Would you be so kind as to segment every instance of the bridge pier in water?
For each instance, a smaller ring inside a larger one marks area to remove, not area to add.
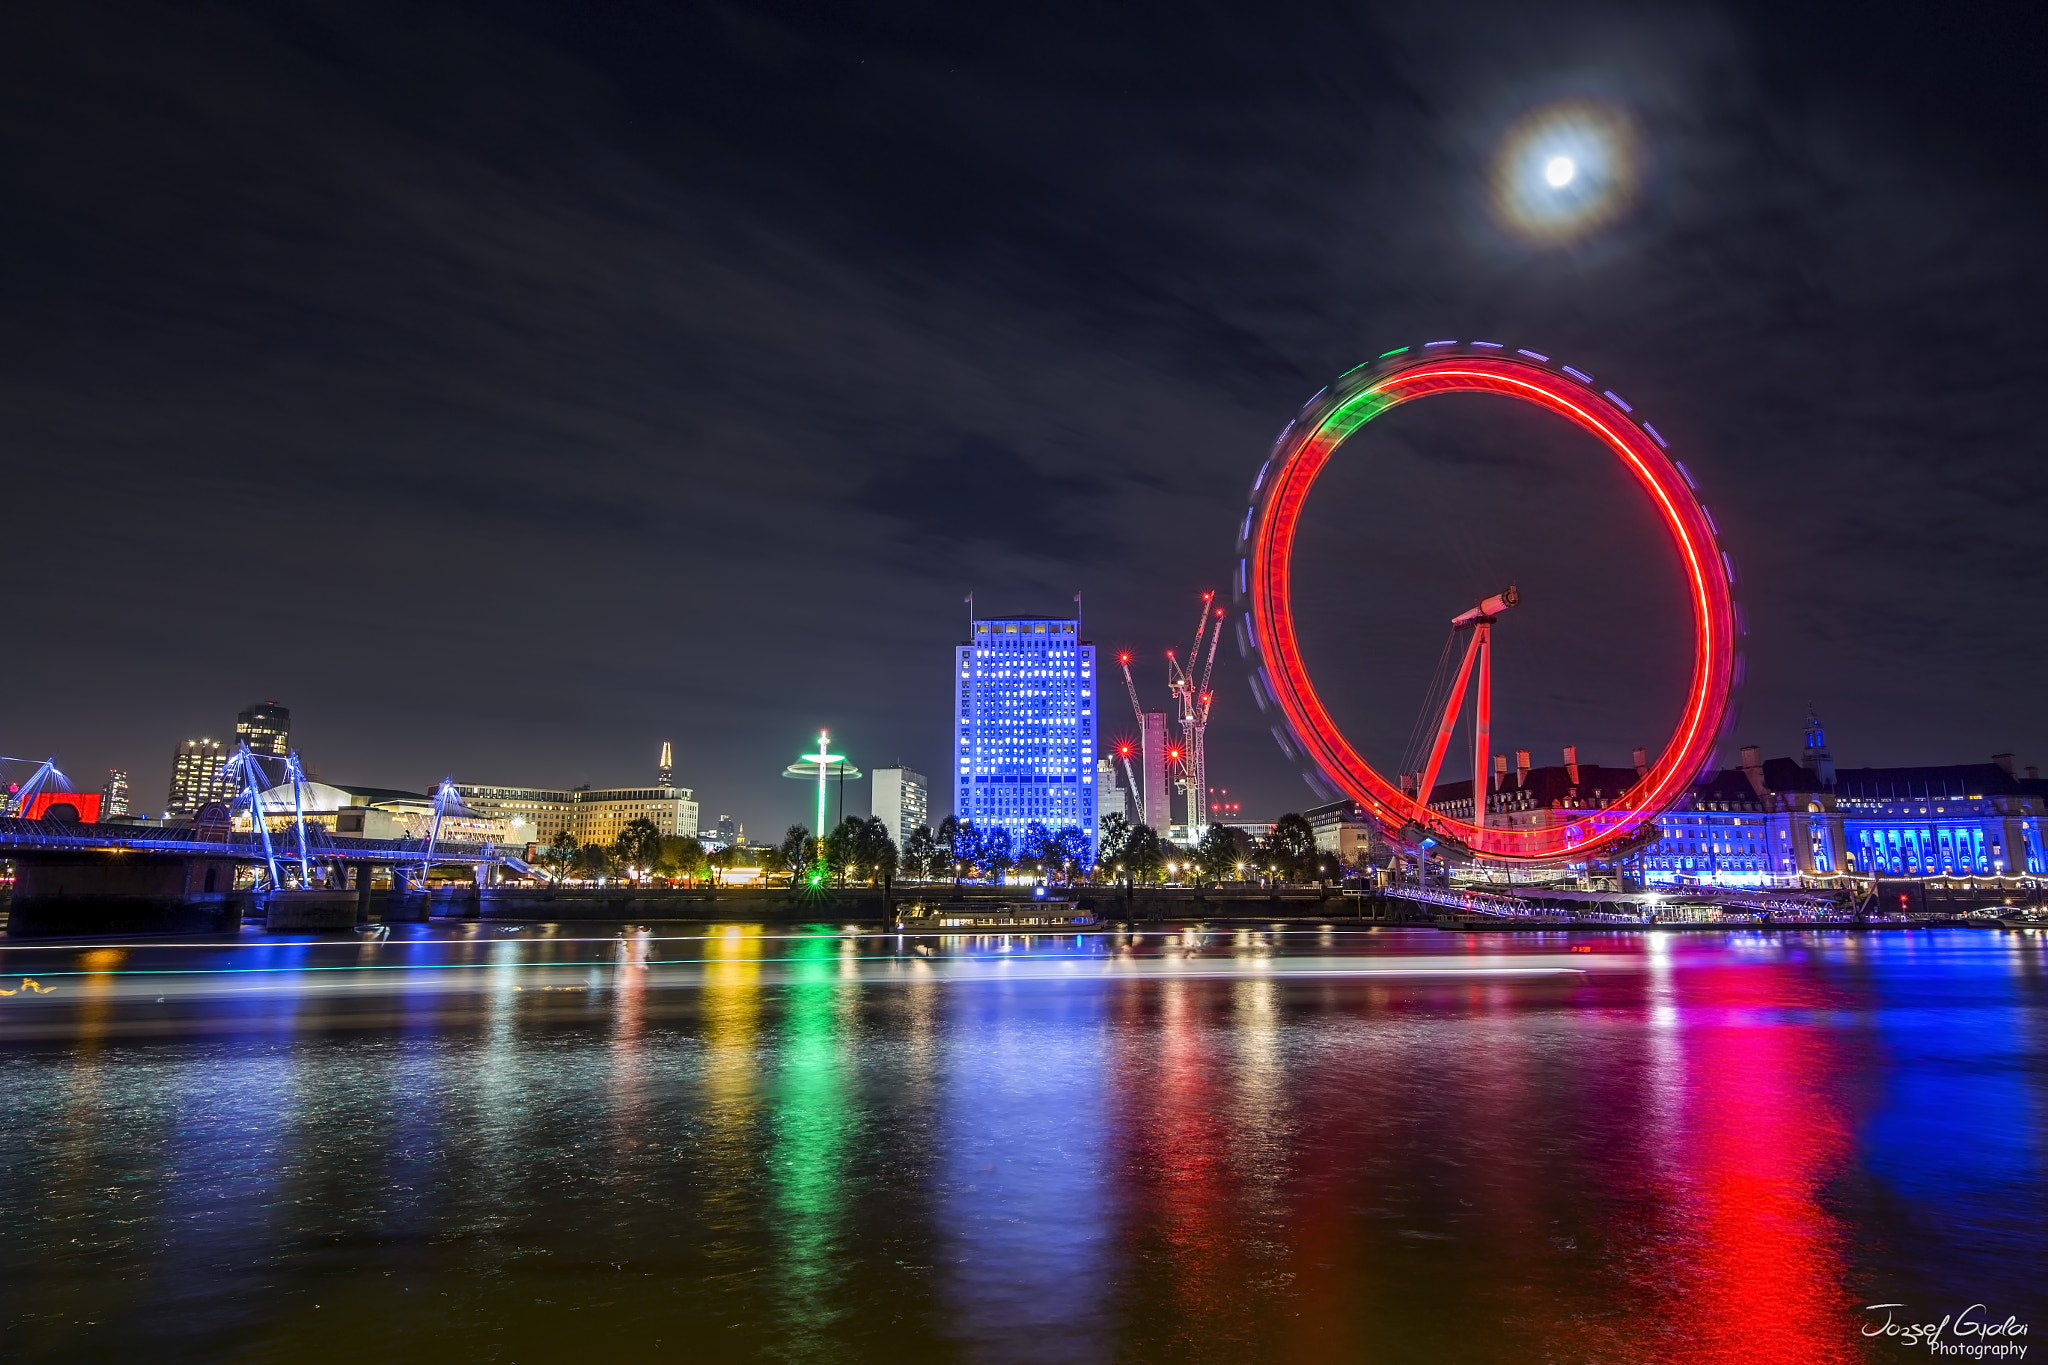
[[[272,890],[265,895],[265,927],[270,930],[314,930],[351,929],[357,924],[359,905],[357,893],[346,889],[308,889],[288,888]]]
[[[235,932],[250,894],[235,891],[236,861],[229,858],[164,854],[49,851],[14,855],[16,879],[7,925],[9,935]]]
[[[429,894],[426,888],[413,882],[411,868],[393,865],[390,875],[390,884],[384,904],[382,919],[383,923],[426,923],[430,916]]]

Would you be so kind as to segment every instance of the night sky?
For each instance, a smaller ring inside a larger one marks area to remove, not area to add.
[[[0,16],[0,458],[6,465],[7,650],[0,676],[0,753],[58,759],[80,789],[129,767],[138,809],[160,810],[176,741],[225,733],[250,699],[288,704],[308,764],[329,781],[419,789],[435,780],[602,786],[649,780],[664,738],[709,821],[729,811],[758,837],[802,817],[805,793],[777,776],[823,724],[862,768],[900,759],[929,773],[947,811],[948,659],[967,610],[1062,613],[1081,590],[1091,639],[1140,654],[1148,705],[1165,707],[1161,653],[1187,645],[1201,590],[1225,588],[1249,479],[1293,411],[1340,371],[1399,344],[1485,336],[1559,355],[1630,398],[1687,459],[1726,537],[1751,625],[1739,741],[1794,753],[1810,698],[1843,765],[2048,760],[2042,693],[2046,543],[2043,24],[2034,6],[1086,5],[996,15],[984,6],[10,5]],[[1496,747],[1615,763],[1669,733],[1684,663],[1671,558],[1617,470],[1557,424],[1468,397],[1402,409],[1347,446],[1314,504],[1300,559],[1309,661],[1367,753],[1393,767],[1455,612],[1513,580],[1526,602],[1497,632]],[[1540,110],[1591,102],[1625,127],[1634,184],[1611,219],[1562,241],[1518,232],[1492,194],[1501,149]],[[1316,800],[1271,743],[1230,645],[1219,662],[1211,779],[1267,819]],[[1100,691],[1105,741],[1135,728],[1114,675]]]

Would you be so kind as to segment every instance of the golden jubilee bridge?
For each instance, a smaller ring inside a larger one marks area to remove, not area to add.
[[[285,782],[271,789],[263,764],[244,744],[221,771],[239,790],[232,807],[212,804],[186,824],[164,825],[81,822],[51,812],[66,809],[50,781],[62,778],[50,760],[10,800],[11,815],[0,816],[0,857],[14,866],[7,928],[10,935],[46,932],[233,931],[247,912],[260,908],[270,928],[346,928],[363,919],[377,872],[388,874],[387,919],[425,920],[429,915],[428,872],[437,867],[480,888],[506,870],[525,876],[534,872],[515,852],[495,845],[452,841],[442,836],[443,818],[458,802],[452,782],[440,784],[426,831],[420,838],[343,837],[306,818],[303,773],[295,753],[283,756]],[[234,829],[234,812],[256,813],[245,832]]]

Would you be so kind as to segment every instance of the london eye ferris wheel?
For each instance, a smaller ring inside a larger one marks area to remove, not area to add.
[[[1408,848],[1495,864],[1524,865],[1583,860],[1628,843],[1680,797],[1715,751],[1740,672],[1733,568],[1687,468],[1669,452],[1667,440],[1623,398],[1546,354],[1487,341],[1441,341],[1397,349],[1353,370],[1315,396],[1281,433],[1255,478],[1240,530],[1234,578],[1241,644],[1251,668],[1251,687],[1261,708],[1277,711],[1276,738],[1318,789],[1332,786],[1354,801],[1393,841]],[[1366,761],[1333,721],[1304,664],[1291,597],[1292,555],[1303,511],[1314,481],[1353,434],[1390,409],[1425,398],[1454,393],[1493,394],[1552,413],[1593,437],[1646,493],[1683,572],[1692,659],[1686,694],[1668,741],[1629,789],[1539,816],[1490,809],[1487,749],[1490,741],[1492,632],[1496,621],[1519,601],[1513,587],[1454,613],[1450,621],[1456,670],[1439,716],[1428,717],[1426,758],[1393,782]],[[1470,694],[1473,788],[1470,815],[1437,797],[1439,778],[1464,766],[1448,745]]]

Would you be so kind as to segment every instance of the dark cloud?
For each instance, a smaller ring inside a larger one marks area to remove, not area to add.
[[[1746,737],[1784,751],[1808,696],[1827,711],[1844,762],[1961,760],[2048,744],[2031,684],[2044,650],[2020,621],[2048,587],[2035,377],[2044,368],[2040,125],[2030,66],[2042,21],[2027,8],[1894,12],[1694,5],[1082,7],[994,15],[972,7],[129,5],[16,7],[0,18],[0,458],[8,472],[11,650],[0,680],[1,751],[56,752],[81,776],[120,763],[154,801],[179,736],[225,729],[249,695],[286,699],[328,776],[410,786],[450,771],[492,780],[612,782],[640,775],[665,737],[711,808],[774,827],[794,809],[776,774],[811,728],[829,723],[855,752],[935,765],[946,744],[940,653],[960,629],[961,597],[1056,612],[1085,589],[1092,634],[1150,657],[1183,644],[1199,591],[1224,586],[1245,487],[1274,431],[1327,379],[1394,344],[1483,334],[1556,352],[1625,393],[1683,448],[1740,562],[1752,633]],[[1362,737],[1406,734],[1449,614],[1497,578],[1531,589],[1501,640],[1503,744],[1619,760],[1655,726],[1672,661],[1638,508],[1558,432],[1449,406],[1374,431],[1319,492],[1306,563],[1319,585],[1315,664]],[[1485,201],[1489,161],[1506,128],[1544,102],[1586,95],[1627,111],[1647,158],[1636,210],[1593,241],[1545,250],[1503,233]],[[1227,675],[1211,768],[1265,814],[1306,796]]]
[[[897,524],[893,537],[904,546],[950,554],[973,553],[987,549],[1090,566],[1109,558],[1094,509],[1110,490],[1104,481],[1084,473],[1064,474],[1044,470],[996,440],[973,436],[961,438],[950,453],[915,457],[871,476],[852,499],[852,506]]]

